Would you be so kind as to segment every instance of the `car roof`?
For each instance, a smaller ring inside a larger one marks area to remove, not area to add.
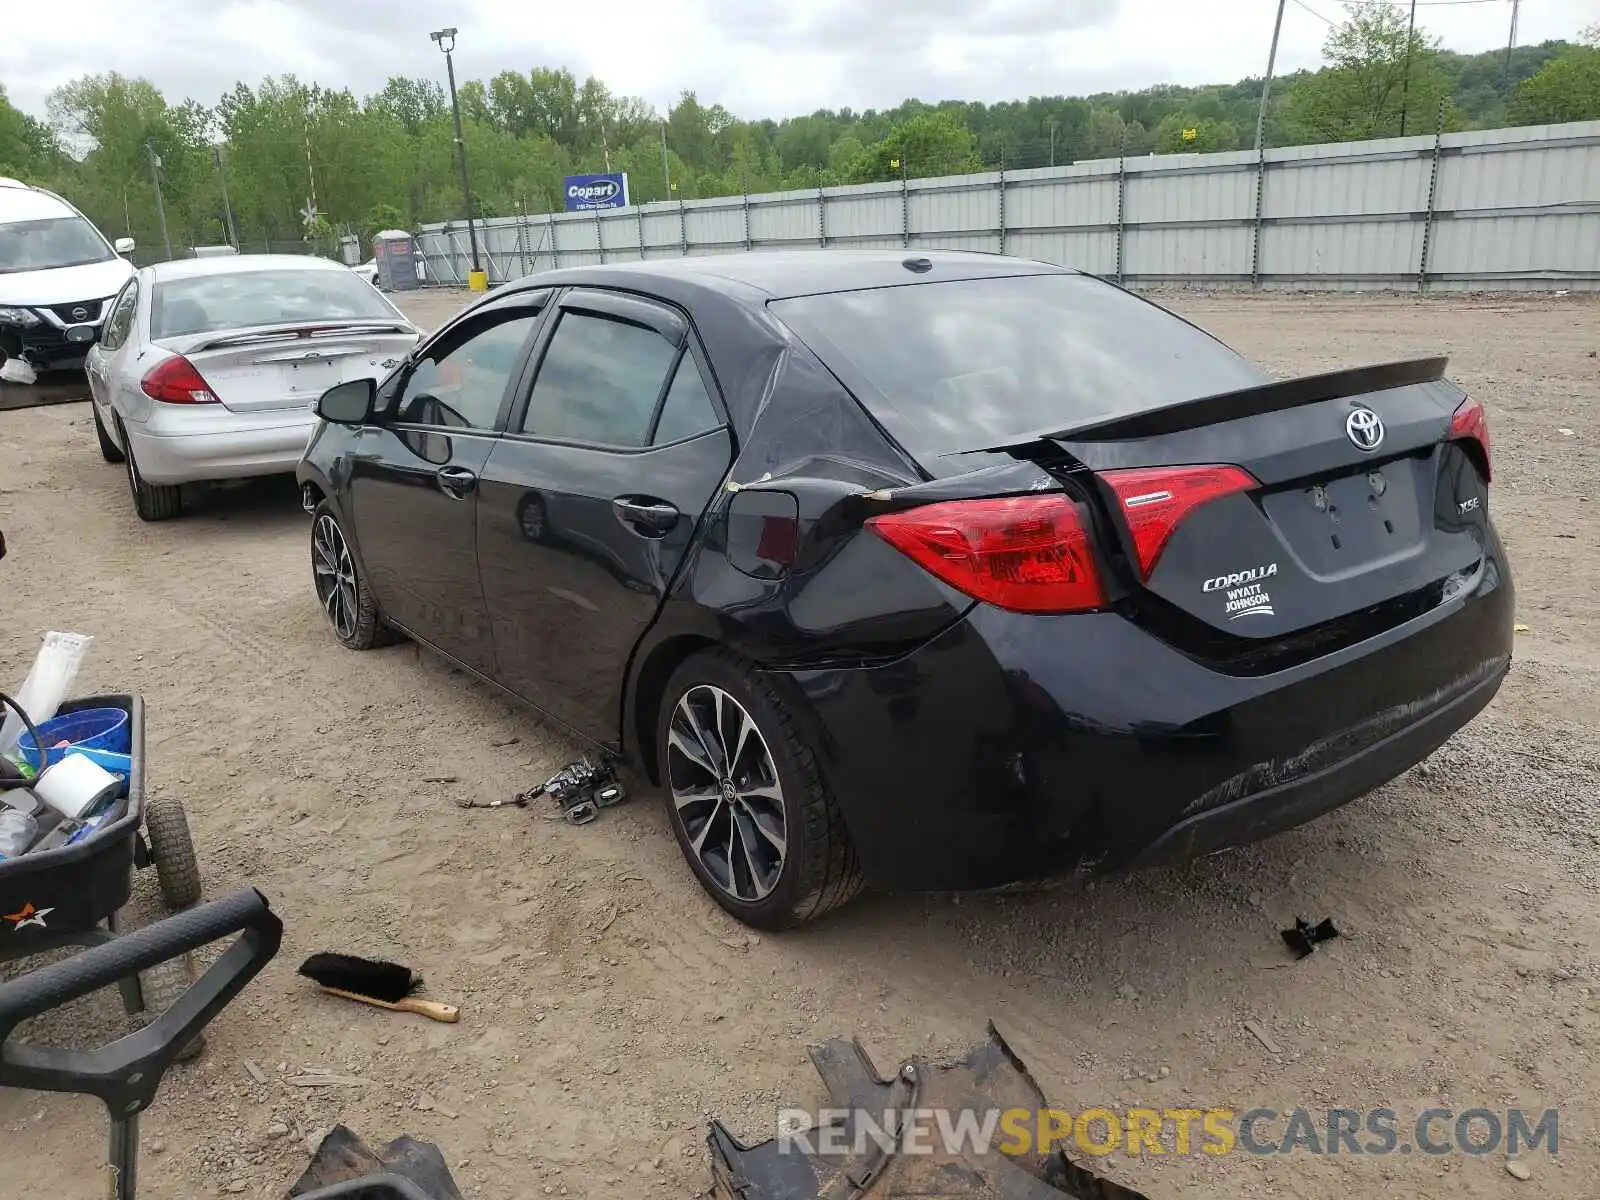
[[[552,286],[617,286],[649,291],[651,282],[696,286],[722,292],[753,291],[768,299],[920,283],[1043,273],[1078,273],[1066,267],[997,254],[941,250],[820,248],[813,250],[760,251],[626,262],[546,271],[508,285],[503,292]]]
[[[174,260],[157,263],[145,269],[156,282],[191,277],[233,274],[267,270],[307,270],[348,271],[343,264],[315,256],[298,255],[255,254],[251,255],[228,255]]]

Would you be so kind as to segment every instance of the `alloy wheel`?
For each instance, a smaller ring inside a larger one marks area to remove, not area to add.
[[[331,515],[323,514],[316,520],[312,541],[314,581],[317,595],[327,617],[341,640],[351,640],[355,635],[358,619],[358,586],[353,561],[337,521]]]
[[[687,690],[676,705],[668,728],[666,776],[675,809],[690,847],[708,878],[729,896],[749,904],[764,899],[777,886],[784,867],[787,829],[783,794],[773,756],[753,718],[733,696],[718,687],[701,683]]]

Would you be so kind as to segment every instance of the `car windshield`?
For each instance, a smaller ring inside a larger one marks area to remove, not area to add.
[[[1268,378],[1246,360],[1183,320],[1122,290],[1086,275],[1046,274],[924,283],[776,300],[770,306],[850,388],[873,415],[914,457],[998,447],[1025,436],[1161,407],[1189,399],[1260,385]]]
[[[396,313],[368,283],[346,270],[294,269],[264,269],[192,276],[157,282],[152,294],[151,325],[154,338],[223,331],[261,326],[355,319],[398,320]]]
[[[115,256],[113,249],[88,220],[78,216],[0,223],[0,274],[70,267],[112,260]]]

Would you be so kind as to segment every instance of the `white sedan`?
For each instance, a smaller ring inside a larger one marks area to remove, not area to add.
[[[293,472],[318,421],[313,407],[324,390],[346,380],[385,377],[416,344],[422,332],[381,294],[342,264],[310,256],[243,255],[164,262],[139,270],[114,299],[100,341],[90,349],[86,363],[100,452],[108,462],[124,462],[136,511],[146,521],[169,518],[181,511],[181,484]]]

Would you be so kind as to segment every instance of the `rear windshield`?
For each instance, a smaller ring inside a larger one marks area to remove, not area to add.
[[[109,260],[116,257],[112,248],[88,221],[78,216],[62,217],[0,223],[0,274],[78,266]]]
[[[833,370],[889,432],[915,457],[1001,446],[1022,436],[1072,427],[1267,382],[1265,374],[1209,336],[1151,304],[1093,278],[1068,274],[1035,275],[916,284],[777,300],[769,306]]]
[[[368,282],[348,270],[270,269],[205,275],[158,282],[152,294],[151,324],[154,338],[231,330],[255,326],[348,319],[397,320],[396,314]]]

